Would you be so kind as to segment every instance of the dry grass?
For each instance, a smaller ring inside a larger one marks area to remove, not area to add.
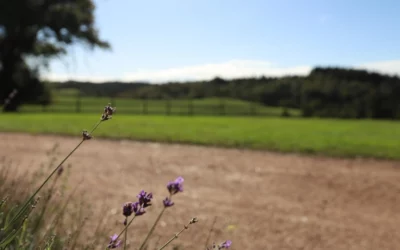
[[[400,205],[400,166],[398,162],[354,159],[350,160],[325,158],[218,148],[150,143],[140,143],[128,141],[111,141],[96,139],[84,144],[68,161],[72,166],[69,182],[71,189],[80,182],[94,212],[85,229],[89,232],[93,230],[92,225],[104,218],[108,224],[109,235],[104,235],[104,245],[109,241],[107,237],[122,229],[121,207],[124,202],[132,200],[142,188],[155,194],[153,205],[144,216],[139,217],[129,230],[131,247],[137,245],[149,229],[158,211],[162,208],[161,201],[168,194],[164,184],[180,175],[185,178],[184,192],[174,197],[176,206],[167,210],[153,238],[153,243],[157,241],[164,242],[177,231],[194,215],[200,220],[179,238],[174,245],[180,245],[187,249],[203,249],[209,228],[216,215],[217,219],[211,240],[232,239],[232,249],[336,249],[392,249],[397,249],[400,244],[400,216],[398,212]],[[81,138],[0,133],[0,157],[5,156],[20,164],[20,171],[26,171],[32,166],[36,166],[47,157],[45,152],[60,142],[59,157],[65,156]]]

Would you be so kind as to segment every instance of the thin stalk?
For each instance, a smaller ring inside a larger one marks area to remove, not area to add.
[[[196,218],[192,218],[188,224],[184,225],[184,228],[173,236],[170,240],[167,241],[164,245],[159,248],[159,250],[162,250],[163,249],[179,236],[182,232],[188,229],[190,224],[193,224],[197,222],[197,219]]]
[[[52,195],[51,193],[54,189],[56,182],[57,184],[58,177],[57,175],[53,182],[50,189],[49,188],[49,193],[44,203],[43,208],[37,222],[32,231],[35,232],[36,232],[41,223],[45,213],[48,207],[48,204],[52,197]]]
[[[136,217],[136,214],[134,214],[132,219],[130,221],[124,228],[120,233],[115,240],[116,241],[123,233],[127,231],[127,229]],[[106,250],[110,248],[106,247]]]
[[[7,196],[1,200],[0,203],[0,207],[1,209],[4,204],[5,204],[9,197]]]
[[[101,120],[99,121],[98,121],[90,132],[89,134],[92,134],[97,128],[101,123],[103,121]]]
[[[64,205],[62,206],[60,211],[57,214],[51,224],[48,231],[50,232],[54,230],[57,226],[61,218],[62,214],[64,214],[64,213],[67,208],[67,206],[77,190],[79,186],[83,182],[79,182],[81,183],[78,183],[69,195],[65,201]],[[43,235],[43,236],[39,242],[39,246],[40,245],[44,242],[46,235]]]
[[[34,198],[41,190],[50,179],[57,171],[66,160],[78,149],[85,140],[83,138],[82,141],[65,157],[61,162],[53,171],[41,185],[28,200],[19,211],[13,218],[9,224],[8,224],[4,230],[5,231],[7,230],[9,226],[13,224],[25,210],[28,206],[29,204]]]
[[[0,249],[5,249],[5,247],[7,247],[17,235],[20,231],[23,228],[21,227],[17,230],[14,229],[11,234],[7,235],[5,239],[1,242],[0,243]]]
[[[41,190],[50,179],[57,171],[66,160],[78,149],[85,140],[86,139],[82,139],[82,141],[65,157],[53,171],[41,185],[28,200],[22,207],[18,212],[13,218],[9,224],[4,228],[4,231],[6,231],[9,227],[11,225],[21,216],[26,209],[29,204],[34,198]],[[89,134],[93,133],[101,123],[103,121],[101,120],[98,122],[97,122]]]
[[[207,248],[208,243],[214,228],[215,223],[216,223],[217,218],[218,217],[214,216],[214,220],[211,227],[209,231],[209,233],[206,240],[205,245]]]
[[[12,232],[16,232],[13,234],[9,234],[5,237],[7,238],[1,242],[0,243],[0,249],[2,249],[2,247],[7,247],[17,235],[17,232],[21,231],[23,224],[25,223],[33,209],[35,208],[38,201],[38,198],[31,207],[31,208],[28,213],[24,218],[22,221],[21,225],[17,228],[17,230],[14,229]]]
[[[127,231],[127,229],[136,217],[136,214],[135,214],[128,224],[127,224],[121,232],[116,239],[117,240],[123,233]]]
[[[141,245],[139,249],[140,250],[142,250],[150,237],[152,234],[155,228],[162,216],[166,208],[166,206],[164,206],[157,218],[149,232]],[[170,200],[171,196],[171,194],[169,197]]]
[[[125,230],[124,244],[124,250],[128,249],[126,248],[127,246],[126,247],[127,239],[127,235],[128,229]]]

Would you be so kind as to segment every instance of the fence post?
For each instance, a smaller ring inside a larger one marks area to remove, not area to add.
[[[220,98],[220,115],[225,115],[226,113],[225,107],[225,103],[223,98]]]
[[[251,116],[255,116],[256,115],[256,111],[255,104],[252,100],[252,102],[250,102],[250,114]]]
[[[168,115],[169,116],[171,112],[171,104],[170,99],[167,99],[166,102],[166,115]]]
[[[188,115],[191,116],[193,115],[193,105],[192,98],[189,98],[188,101]]]
[[[81,95],[80,90],[78,94],[77,93],[76,106],[76,112],[79,113],[81,112]]]
[[[147,114],[148,113],[148,109],[147,105],[148,103],[147,102],[147,98],[145,98],[144,100],[143,98],[142,107],[142,114]]]
[[[111,100],[111,105],[112,107],[116,107],[116,99],[112,96],[111,95],[110,102]]]

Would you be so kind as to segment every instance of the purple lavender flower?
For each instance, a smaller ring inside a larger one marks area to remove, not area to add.
[[[85,129],[82,133],[83,140],[88,140],[92,139],[92,137]]]
[[[105,105],[104,111],[101,118],[101,121],[105,121],[111,119],[114,112],[116,112],[116,108],[111,107],[111,106],[110,102],[106,107]]]
[[[145,212],[144,208],[141,206],[139,202],[134,202],[136,203],[132,203],[132,209],[136,216],[139,216],[144,214]]]
[[[107,248],[110,249],[112,249],[120,247],[122,243],[119,239],[117,242],[118,236],[119,235],[115,234],[109,238],[111,238],[111,239],[109,244]]]
[[[124,204],[123,207],[123,215],[127,217],[131,215],[133,212],[132,206],[132,202],[128,202]]]
[[[220,249],[226,248],[227,249],[231,246],[232,242],[233,241],[228,240],[224,242],[219,246],[219,250]]]
[[[171,181],[167,184],[167,188],[169,191],[171,195],[173,195],[179,192],[183,192],[183,185],[184,179],[181,177],[179,177],[173,181]]]
[[[168,197],[166,197],[163,201],[164,207],[169,207],[174,205],[174,202]]]
[[[137,196],[137,197],[139,200],[139,204],[144,208],[145,208],[152,205],[151,202],[152,197],[153,199],[152,193],[146,193],[143,189]]]

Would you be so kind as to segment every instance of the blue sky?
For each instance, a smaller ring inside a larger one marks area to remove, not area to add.
[[[142,80],[153,82],[160,82],[172,80],[209,79],[218,76],[226,78],[266,75],[276,76],[290,74],[307,74],[313,66],[342,66],[367,69],[392,74],[400,74],[400,34],[398,30],[400,23],[400,1],[392,0],[240,0],[95,0],[97,24],[101,37],[109,41],[113,48],[109,51],[88,51],[78,46],[71,47],[67,56],[51,61],[50,71],[43,73],[46,78],[62,80],[70,79],[98,81],[111,80],[131,81]]]

